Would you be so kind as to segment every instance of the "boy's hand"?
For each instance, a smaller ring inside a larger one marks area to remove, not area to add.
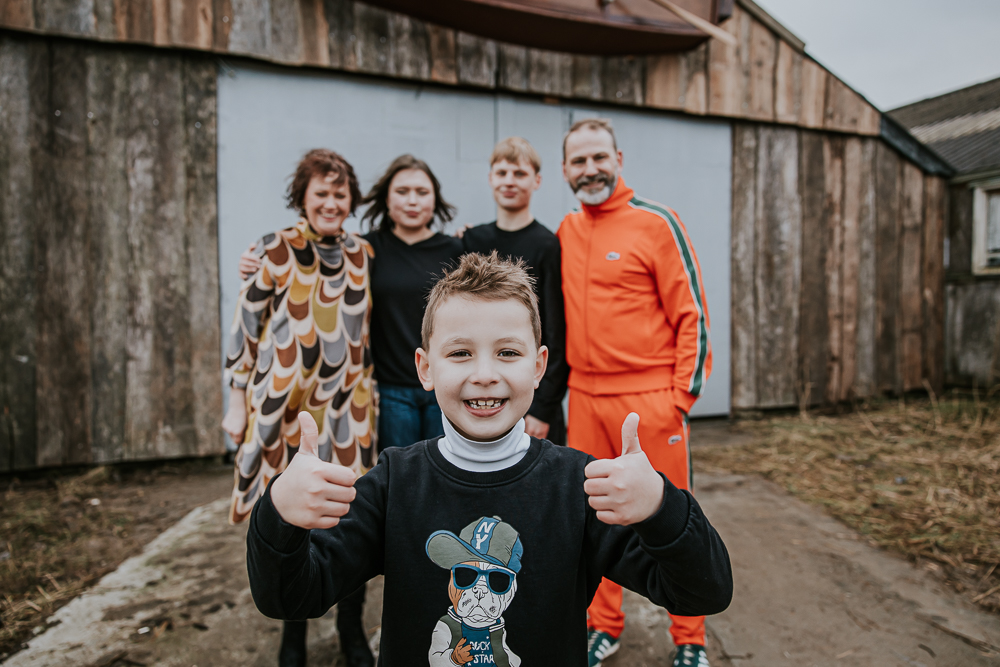
[[[293,525],[306,529],[329,528],[338,524],[340,517],[346,515],[356,494],[353,485],[357,476],[351,469],[335,463],[327,463],[317,457],[318,428],[312,416],[305,412],[300,412],[298,416],[301,433],[299,450],[282,474],[276,479],[271,488],[272,503],[283,520]]]
[[[240,255],[238,266],[239,272],[242,280],[245,280],[258,271],[262,265],[262,260],[253,252],[256,247],[256,242]]]
[[[588,496],[590,505],[597,511],[597,519],[609,524],[629,525],[641,522],[651,517],[659,508],[663,500],[664,484],[662,478],[653,468],[641,448],[637,433],[639,417],[636,413],[629,413],[622,426],[622,455],[618,458],[593,461],[585,469],[586,480],[584,489]]]

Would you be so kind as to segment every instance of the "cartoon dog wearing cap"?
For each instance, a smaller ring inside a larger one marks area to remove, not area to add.
[[[517,589],[516,576],[520,569],[523,547],[517,531],[498,517],[483,517],[467,525],[458,536],[449,531],[436,531],[429,537],[425,548],[428,555],[435,564],[451,572],[448,590],[452,605],[437,623],[433,632],[428,656],[431,667],[453,667],[457,665],[497,665],[501,667],[519,667],[521,659],[509,650],[502,616],[512,601]]]

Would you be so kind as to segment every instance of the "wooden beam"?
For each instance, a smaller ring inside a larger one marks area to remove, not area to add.
[[[758,125],[736,122],[733,127],[731,263],[731,315],[732,319],[731,402],[734,410],[758,408],[757,377],[757,360],[758,356],[756,302],[756,215],[758,140]]]
[[[827,282],[827,256],[831,251],[828,238],[828,213],[826,205],[826,162],[824,158],[824,135],[814,132],[802,132],[799,159],[799,168],[802,229],[801,263],[802,269],[798,298],[799,309],[798,338],[805,343],[799,347],[796,378],[798,400],[802,402],[807,396],[809,405],[823,402],[828,380],[830,351],[830,329]]]
[[[924,178],[920,169],[905,161],[902,165],[902,183],[900,238],[900,306],[899,311],[902,349],[900,353],[902,390],[909,391],[923,388],[923,328],[922,313],[923,291],[922,271],[923,261],[922,254],[924,202]]]
[[[924,187],[924,207],[922,287],[923,303],[923,376],[928,382],[934,392],[940,396],[944,387],[944,355],[945,351],[944,324],[946,317],[944,275],[945,218],[947,207],[947,190],[945,181],[941,177],[926,176]]]

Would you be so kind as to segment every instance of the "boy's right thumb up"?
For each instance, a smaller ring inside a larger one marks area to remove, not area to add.
[[[298,415],[298,420],[301,432],[298,455],[304,455],[318,458],[318,427],[312,415],[305,411],[301,411]]]

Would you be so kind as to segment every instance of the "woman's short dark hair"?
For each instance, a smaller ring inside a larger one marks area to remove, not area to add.
[[[304,202],[307,189],[310,182],[314,176],[320,176],[324,178],[332,174],[336,177],[332,183],[339,186],[346,181],[348,185],[350,194],[350,211],[353,215],[356,208],[361,202],[362,197],[357,177],[351,164],[336,152],[326,149],[313,149],[306,153],[298,165],[286,192],[287,207],[304,215]]]
[[[442,222],[447,222],[453,219],[457,209],[442,198],[440,183],[426,163],[409,154],[404,154],[394,160],[364,198],[363,203],[371,205],[362,217],[362,222],[367,222],[372,229],[390,230],[395,226],[388,213],[388,199],[391,183],[396,174],[403,170],[416,169],[424,172],[431,181],[435,199],[434,216]],[[434,223],[433,217],[428,227]]]

